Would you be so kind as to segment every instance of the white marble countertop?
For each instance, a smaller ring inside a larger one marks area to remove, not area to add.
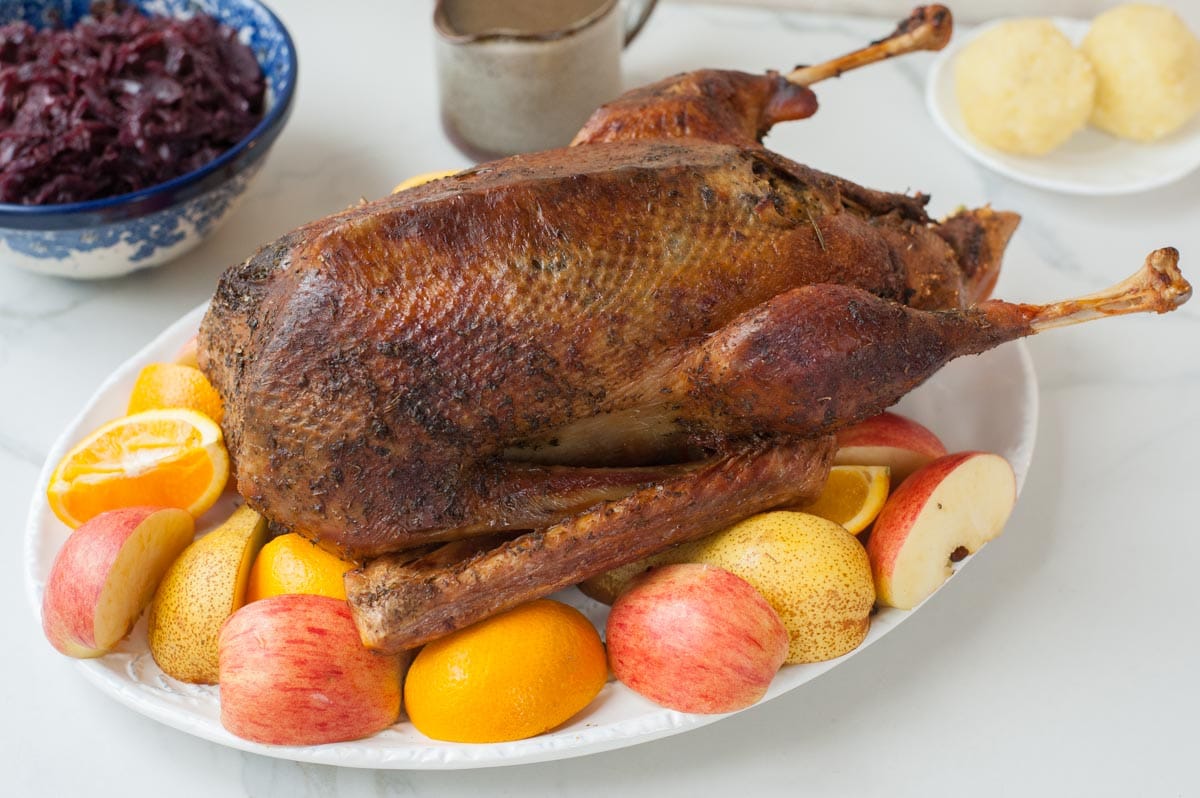
[[[1200,782],[1194,763],[1200,705],[1196,573],[1200,544],[1195,495],[1200,426],[1200,300],[1167,317],[1134,317],[1054,332],[1030,342],[1041,384],[1041,428],[1028,482],[1006,533],[901,629],[808,686],[712,726],[634,748],[546,764],[461,772],[373,772],[294,764],[230,750],[163,727],[103,697],[45,643],[24,595],[20,542],[35,476],[55,437],[107,374],[177,317],[208,297],[221,270],[301,222],[383,193],[407,174],[468,165],[445,141],[437,121],[427,4],[349,0],[334,7],[305,0],[275,0],[301,51],[300,89],[293,118],[237,216],[207,244],[169,267],[109,282],[82,285],[0,269],[0,521],[9,548],[0,570],[0,636],[13,650],[0,663],[0,793],[15,796],[200,796],[761,795],[1197,795]],[[1150,249],[1171,243],[1182,251],[1185,275],[1200,279],[1200,173],[1154,193],[1124,198],[1089,199],[1048,194],[994,176],[966,159],[938,134],[922,106],[922,81],[929,55],[886,63],[819,88],[822,108],[816,118],[779,127],[767,143],[791,157],[875,187],[930,191],[933,213],[984,202],[1025,215],[1010,249],[997,295],[1026,302],[1054,299],[1099,289],[1132,271]],[[629,85],[693,67],[782,68],[841,52],[888,32],[889,23],[749,9],[666,4],[627,55]],[[1178,3],[1195,28],[1198,9]]]

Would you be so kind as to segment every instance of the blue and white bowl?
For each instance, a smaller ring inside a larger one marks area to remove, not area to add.
[[[267,98],[265,115],[245,139],[203,167],[147,189],[103,199],[67,204],[32,206],[0,203],[0,263],[46,274],[82,279],[106,278],[160,265],[195,247],[230,215],[290,115],[298,68],[294,44],[284,25],[269,9],[255,0],[133,0],[129,3],[151,14],[186,17],[202,11],[234,29],[255,54],[267,81]],[[70,26],[87,14],[93,0],[0,0],[0,24],[20,19],[39,27],[56,20]]]

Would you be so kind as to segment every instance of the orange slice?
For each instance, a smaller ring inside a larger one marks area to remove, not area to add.
[[[185,408],[199,411],[220,424],[223,417],[223,404],[219,394],[200,370],[191,366],[172,363],[152,363],[143,368],[135,383],[127,409],[129,415],[147,410],[167,408]]]
[[[403,181],[394,188],[392,193],[395,193],[455,174],[460,170],[445,170],[425,173],[413,176]]]
[[[110,422],[91,434],[65,455],[52,474],[47,492],[49,503],[56,515],[73,529],[102,512],[123,507],[146,505],[181,508],[196,517],[212,506],[222,493],[229,475],[229,462],[220,426],[208,416],[193,410],[175,408],[146,411]]]
[[[798,507],[801,511],[839,523],[854,535],[862,531],[875,519],[888,497],[890,468],[883,466],[863,466],[841,465],[832,467],[827,483],[820,496],[809,505]]]

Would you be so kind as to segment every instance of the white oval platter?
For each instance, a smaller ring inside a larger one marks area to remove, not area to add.
[[[721,719],[725,715],[692,715],[664,709],[611,680],[586,710],[555,731],[530,739],[498,744],[454,744],[428,739],[405,720],[379,734],[359,741],[308,747],[286,747],[257,744],[234,736],[221,727],[217,687],[187,685],[163,675],[148,652],[144,619],[110,655],[77,663],[87,680],[121,703],[168,726],[229,747],[288,760],[354,767],[405,769],[454,769],[538,762],[615,749],[686,731]],[[932,427],[952,450],[981,449],[1001,453],[1013,464],[1020,488],[1031,461],[1037,424],[1037,382],[1028,350],[1019,341],[981,356],[959,359],[904,399],[896,409]],[[25,536],[25,561],[29,599],[39,619],[44,582],[56,553],[70,532],[50,511],[44,496],[50,472],[69,448],[101,423],[122,415],[139,369],[150,362],[170,360],[197,329],[204,311],[203,305],[187,314],[111,374],[61,435],[49,454],[32,497]],[[875,616],[864,646],[838,659],[817,664],[784,666],[762,701],[770,701],[816,678],[892,630],[911,613],[885,608]],[[583,610],[602,631],[608,608],[571,589],[555,596]],[[199,521],[201,531],[214,527],[236,504],[231,492]],[[974,558],[970,556],[957,565],[960,569]]]

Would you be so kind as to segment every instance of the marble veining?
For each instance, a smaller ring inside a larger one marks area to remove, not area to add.
[[[45,457],[44,453],[31,448],[24,442],[0,432],[0,457],[9,457],[34,466],[40,466]]]

